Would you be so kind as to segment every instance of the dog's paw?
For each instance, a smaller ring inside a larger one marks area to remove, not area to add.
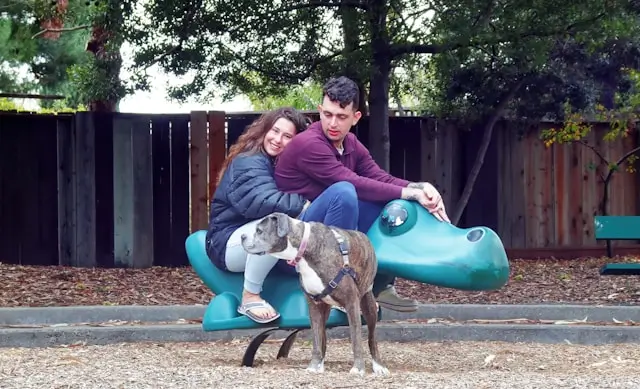
[[[359,368],[355,366],[353,367],[352,367],[349,373],[352,374],[356,374],[361,376],[362,378],[365,374],[365,372],[364,368]]]
[[[374,361],[372,361],[373,373],[378,376],[389,376],[390,374],[389,370],[384,366]]]
[[[319,362],[313,362],[315,361],[310,362],[310,363],[306,369],[306,371],[316,373],[323,373],[324,371],[324,360],[323,360]]]

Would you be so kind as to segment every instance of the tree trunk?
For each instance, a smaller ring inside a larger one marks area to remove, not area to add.
[[[458,224],[471,196],[476,180],[483,165],[485,156],[491,141],[494,127],[497,122],[502,115],[504,110],[509,102],[513,98],[524,82],[524,78],[515,84],[499,103],[489,120],[485,126],[482,140],[472,168],[467,179],[462,195],[450,219],[453,225]]]
[[[360,44],[361,37],[360,28],[360,17],[357,10],[350,6],[341,6],[339,10],[342,25],[344,46],[348,53],[345,57],[345,66],[343,70],[345,76],[353,80],[358,85],[359,91],[359,105],[358,109],[364,117],[368,114],[367,105],[367,97],[361,69],[360,62],[357,57],[359,51],[357,49]]]
[[[371,59],[369,103],[369,150],[373,158],[381,168],[388,172],[390,168],[390,161],[389,157],[390,147],[389,124],[389,87],[391,67],[391,56],[388,50],[390,46],[386,29],[387,10],[385,1],[370,1],[369,21],[372,55]]]
[[[95,64],[98,74],[95,78],[105,78],[111,90],[102,92],[108,97],[91,100],[88,104],[90,111],[99,112],[115,112],[118,106],[121,86],[120,75],[122,60],[120,53],[122,41],[120,38],[120,31],[123,21],[122,13],[120,9],[119,1],[114,0],[110,0],[107,5],[107,9],[106,13],[94,21],[91,37],[87,43],[86,50],[92,53],[95,58]]]

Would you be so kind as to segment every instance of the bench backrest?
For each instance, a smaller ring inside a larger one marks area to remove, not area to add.
[[[609,239],[614,240],[635,240],[640,239],[640,216],[595,216],[594,221],[594,235],[597,240]]]

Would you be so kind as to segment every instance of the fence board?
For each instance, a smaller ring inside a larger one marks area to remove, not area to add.
[[[22,129],[25,124],[25,120],[19,120],[14,114],[2,117],[0,141],[0,167],[2,167],[0,178],[0,188],[2,204],[0,204],[0,262],[19,264],[21,257],[20,248],[22,215],[19,214],[21,203],[21,184],[18,172],[19,154],[22,138]]]
[[[208,124],[207,111],[191,111],[190,129],[190,175],[191,179],[190,188],[191,201],[190,218],[190,231],[206,229],[208,225],[208,214],[207,210],[208,206],[208,145],[207,140]]]
[[[145,268],[153,265],[153,180],[150,131],[150,118],[144,116],[116,115],[113,124],[114,178],[114,261],[115,267]]]
[[[168,266],[172,263],[171,240],[171,155],[170,132],[170,121],[168,117],[164,116],[154,116],[152,119],[152,149],[153,193],[152,199],[153,207],[153,242],[154,264],[158,266]]]
[[[95,144],[94,165],[95,189],[94,193],[95,231],[95,252],[96,256],[95,261],[98,267],[114,267],[114,193],[113,156],[113,121],[114,115],[110,113],[91,113],[95,133],[94,138]]]
[[[133,204],[134,212],[134,253],[132,266],[136,268],[146,268],[152,266],[154,261],[153,240],[153,182],[153,170],[151,136],[150,128],[151,122],[147,115],[133,119],[132,136],[134,198]]]
[[[129,118],[115,116],[113,124],[114,173],[114,262],[116,267],[129,267],[133,265],[134,249],[134,222],[135,210],[133,204],[134,197],[133,168],[132,125]]]
[[[57,121],[56,116],[31,115],[31,126],[23,129],[23,134],[27,137],[31,147],[20,149],[22,165],[16,169],[30,184],[30,189],[22,187],[22,195],[24,214],[22,240],[21,244],[23,257],[21,261],[22,265],[58,265],[58,238],[56,229],[58,224],[57,197],[51,194],[57,193]]]
[[[225,158],[226,158],[226,137],[225,132],[226,128],[225,117],[225,113],[221,111],[210,111],[208,116],[209,124],[209,192],[209,199],[212,199],[217,185],[217,178]],[[207,207],[207,216],[209,212]]]
[[[404,162],[403,174],[398,177],[403,177],[408,180],[414,182],[418,182],[422,181],[421,156],[421,121],[417,118],[406,118],[408,123],[404,130],[400,131],[392,131],[391,134],[395,133],[401,136],[404,152]]]
[[[57,180],[58,182],[58,240],[59,244],[58,251],[58,260],[60,265],[65,266],[71,266],[75,267],[79,266],[76,250],[77,210],[76,203],[77,199],[75,149],[76,135],[75,131],[76,127],[72,117],[57,120],[57,132],[58,168]]]
[[[75,167],[76,172],[74,184],[77,196],[76,201],[76,230],[74,231],[76,243],[72,262],[79,267],[94,267],[98,265],[96,261],[96,187],[95,162],[97,152],[95,148],[96,144],[94,121],[91,114],[81,112],[76,115],[74,136],[76,136],[74,153]]]
[[[188,130],[189,118],[188,114],[171,118],[171,229],[171,266],[183,266],[188,265],[188,261],[184,247],[185,241],[189,234],[189,162],[189,134]]]

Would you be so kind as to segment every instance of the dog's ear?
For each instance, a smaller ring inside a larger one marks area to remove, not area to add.
[[[276,213],[272,216],[275,218],[276,224],[276,232],[278,237],[282,238],[288,235],[288,234],[290,230],[289,222],[289,218],[286,214],[280,213]]]

